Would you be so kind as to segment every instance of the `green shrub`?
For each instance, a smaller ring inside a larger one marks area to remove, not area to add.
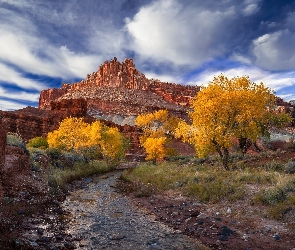
[[[37,172],[41,170],[41,166],[42,164],[40,162],[40,158],[47,158],[47,154],[46,154],[45,150],[38,148],[29,148],[30,157],[31,161],[32,169],[33,171],[37,171]]]
[[[272,188],[263,192],[261,197],[261,201],[266,205],[276,205],[281,202],[287,199],[287,195],[284,189],[280,188]]]
[[[58,160],[62,155],[62,151],[60,149],[56,148],[48,148],[47,150],[46,148],[46,152],[47,156],[51,158],[51,160]]]
[[[36,137],[34,138],[28,141],[30,142],[27,143],[27,147],[38,148],[44,149],[48,148],[48,143],[46,139],[42,137]]]
[[[26,146],[23,140],[19,134],[10,132],[8,133],[7,134],[7,145],[20,147],[26,149]]]

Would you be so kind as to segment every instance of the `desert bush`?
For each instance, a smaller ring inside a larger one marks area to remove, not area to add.
[[[271,218],[277,220],[282,220],[287,213],[293,209],[293,204],[294,206],[295,202],[290,199],[287,200],[282,202],[279,202],[276,206],[272,206],[268,208],[268,214],[270,217]]]
[[[265,169],[268,170],[280,172],[283,171],[284,167],[284,166],[281,162],[275,161],[269,161],[271,162],[267,162],[264,166]]]
[[[266,190],[261,193],[260,195],[261,195],[259,199],[261,200],[263,204],[268,205],[276,205],[281,202],[285,200],[287,196],[285,190],[281,188],[272,188],[267,190]]]
[[[7,132],[7,145],[14,146],[16,146],[22,148],[26,150],[26,145],[20,135],[16,133],[9,132],[8,134]]]
[[[295,173],[295,161],[294,159],[290,161],[284,166],[284,170],[287,174],[291,174]]]
[[[40,148],[29,148],[31,162],[32,168],[33,171],[37,171],[37,172],[41,170],[42,166],[42,161],[45,159],[46,162],[44,163],[48,166],[49,164],[48,157],[45,150]]]
[[[56,161],[54,160],[58,160],[62,155],[62,153],[61,149],[57,148],[49,147],[51,148],[46,149],[46,152],[47,156],[51,158],[51,160]]]
[[[30,142],[27,143],[27,147],[38,148],[44,149],[48,148],[48,143],[46,139],[42,137],[36,137],[34,138],[28,141]]]

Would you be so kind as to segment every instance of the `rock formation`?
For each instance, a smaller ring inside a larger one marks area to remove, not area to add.
[[[186,86],[164,82],[154,79],[148,79],[136,69],[132,59],[126,59],[121,63],[115,58],[109,62],[107,60],[99,67],[98,71],[87,75],[86,79],[76,83],[70,84],[63,84],[60,89],[53,89],[43,90],[40,95],[39,105],[39,109],[52,109],[52,101],[60,101],[66,99],[71,99],[84,98],[87,102],[87,109],[90,114],[117,114],[123,116],[137,115],[142,113],[151,112],[160,109],[166,109],[178,116],[185,117],[187,112],[190,101],[200,89],[196,86]]]
[[[6,131],[0,122],[0,202],[1,204],[3,194],[2,179],[3,179],[2,174],[3,176],[3,172],[5,160],[5,156],[6,138]]]
[[[28,107],[14,111],[0,111],[1,122],[8,132],[14,132],[20,134],[22,138],[25,142],[37,136],[45,136],[51,131],[57,128],[62,120],[67,117],[82,117],[89,122],[99,119],[111,126],[116,126],[124,133],[126,137],[131,138],[131,147],[130,152],[140,152],[138,136],[140,132],[134,125],[134,121],[137,115],[162,109],[166,109],[174,115],[186,119],[190,101],[200,89],[196,86],[185,86],[164,82],[154,79],[148,79],[136,69],[132,59],[126,59],[121,64],[115,57],[113,60],[104,62],[99,68],[97,72],[87,75],[86,79],[72,84],[66,83],[59,88],[50,89],[41,91],[38,108]]]
[[[51,106],[52,110],[42,110],[37,108],[29,107],[14,111],[0,111],[0,116],[2,121],[2,125],[7,129],[7,131],[16,133],[20,134],[23,140],[27,141],[37,136],[46,136],[48,132],[52,131],[58,128],[59,124],[64,118],[72,116],[73,117],[84,117],[85,120],[90,122],[95,119],[87,115],[87,105],[85,99],[76,99],[74,100],[64,100],[57,102],[51,102]]]

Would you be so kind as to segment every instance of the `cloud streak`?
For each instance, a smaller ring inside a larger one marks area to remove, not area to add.
[[[27,101],[36,100],[36,93],[40,90],[59,86],[60,82],[70,82],[85,78],[87,74],[97,70],[100,64],[115,57],[122,61],[127,57],[133,57],[137,68],[147,76],[170,82],[185,84],[203,84],[212,80],[214,76],[222,72],[230,77],[237,75],[249,75],[251,80],[263,82],[288,99],[295,98],[295,49],[295,2],[268,0],[226,0],[217,2],[213,0],[204,1],[198,0],[143,0],[139,1],[125,0],[84,0],[61,1],[37,0],[0,0],[0,99],[0,106],[6,109],[17,109]],[[4,98],[18,98],[17,92],[20,97],[13,102]]]

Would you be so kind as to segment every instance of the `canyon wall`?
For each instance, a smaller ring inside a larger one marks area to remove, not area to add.
[[[2,183],[3,179],[3,172],[5,160],[5,156],[6,140],[6,130],[2,125],[0,121],[0,203],[1,205],[3,194],[3,187]]]
[[[0,111],[0,115],[2,124],[6,129],[7,131],[16,133],[20,134],[23,140],[26,141],[35,137],[40,136],[46,136],[50,132],[58,128],[59,124],[64,118],[69,117],[83,117],[85,120],[90,122],[94,120],[94,118],[87,116],[87,102],[83,99],[76,99],[74,100],[64,100],[57,102],[51,102],[51,110],[41,110],[37,108],[29,107],[14,111]]]

